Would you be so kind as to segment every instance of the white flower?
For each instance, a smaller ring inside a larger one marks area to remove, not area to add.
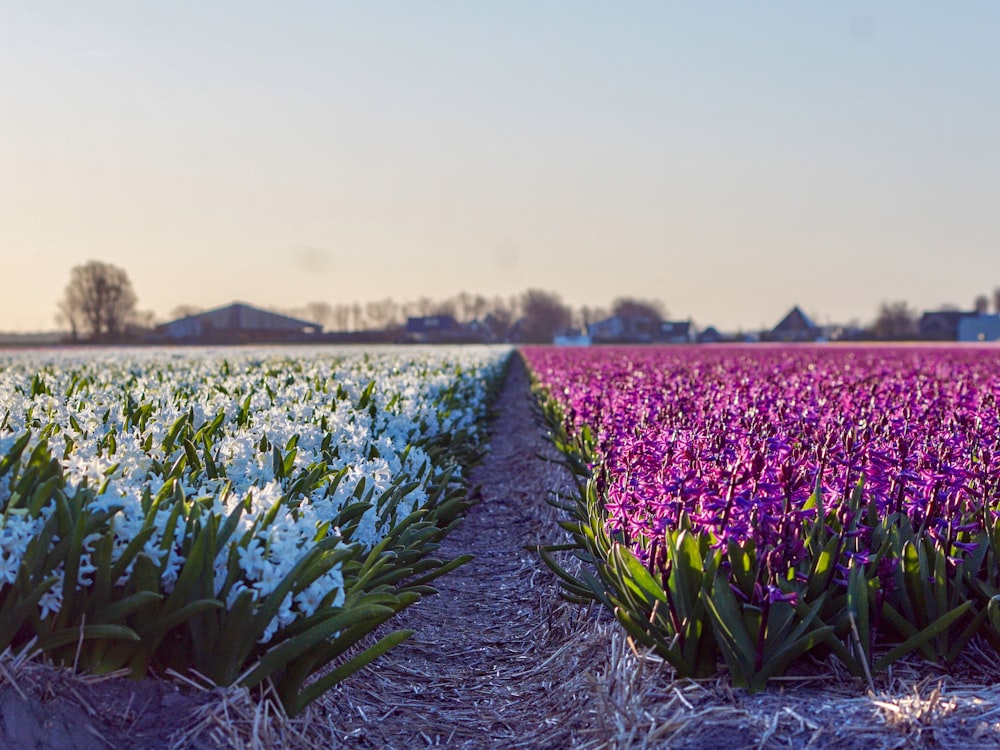
[[[142,551],[161,567],[161,586],[169,594],[183,567],[188,530],[183,513],[175,522],[171,544],[166,543],[174,500],[171,494],[158,507],[149,503],[165,486],[167,472],[184,455],[185,465],[177,480],[186,504],[198,503],[203,513],[225,518],[245,503],[236,531],[214,561],[213,578],[217,593],[227,581],[231,546],[237,544],[238,576],[226,598],[230,607],[241,591],[251,590],[256,600],[270,594],[314,543],[320,524],[336,519],[361,484],[375,501],[392,484],[417,482],[416,488],[399,502],[397,518],[426,502],[428,484],[441,467],[432,467],[427,452],[413,444],[444,429],[471,429],[484,411],[485,390],[481,381],[498,373],[508,350],[479,348],[421,350],[409,348],[350,352],[315,349],[265,349],[243,352],[183,351],[23,352],[0,355],[0,413],[9,415],[0,433],[0,458],[34,419],[51,423],[49,447],[65,472],[67,498],[111,515],[112,561],[117,561],[138,533],[151,526],[153,531]],[[0,516],[0,588],[13,582],[25,550],[56,507],[51,501],[35,519],[13,509]],[[343,602],[343,577],[336,566],[294,597],[287,596],[265,635],[269,639],[279,627],[312,613],[332,591],[335,605]],[[190,420],[184,436],[201,429],[221,414],[219,428],[194,444],[196,453],[207,451],[221,477],[209,477],[206,456],[190,461],[181,442],[163,444],[177,420]],[[374,507],[365,513],[352,541],[374,546],[389,529]],[[285,506],[286,493],[304,469],[325,464],[326,475]],[[86,539],[77,584],[90,586],[95,572],[91,555],[100,536],[93,534]],[[44,617],[62,605],[63,571],[58,569],[59,583],[38,603]],[[42,369],[51,395],[27,396],[20,386]],[[284,462],[291,442],[297,443],[288,472],[274,472],[274,450]],[[361,394],[373,380],[376,384],[369,407],[357,409]],[[9,479],[0,477],[0,512],[10,499]],[[348,472],[334,493],[328,490],[331,478],[345,468]],[[140,406],[149,412],[140,420],[128,416],[131,408]],[[223,376],[218,362],[223,355],[231,365]],[[128,581],[134,559],[116,584]],[[277,512],[265,527],[264,520],[277,507]],[[249,396],[250,413],[241,414]]]

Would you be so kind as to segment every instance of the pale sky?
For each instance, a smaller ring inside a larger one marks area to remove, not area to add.
[[[773,326],[794,303],[824,322],[870,320],[882,300],[905,299],[920,309],[951,303],[970,308],[974,296],[1000,286],[1000,3],[880,2],[486,2],[61,2],[0,0],[0,331],[50,331],[71,267],[95,258],[126,269],[143,308],[164,321],[176,305],[218,306],[236,300],[274,307],[472,293],[509,295],[533,286],[558,292],[570,304],[606,305],[621,294],[662,300],[671,316],[728,329]]]

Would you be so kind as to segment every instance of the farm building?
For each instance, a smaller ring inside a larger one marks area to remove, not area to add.
[[[442,314],[437,315],[414,317],[408,317],[403,334],[403,340],[412,343],[439,343],[455,341],[469,335],[468,331],[451,315]]]
[[[407,334],[416,335],[431,335],[446,332],[452,332],[457,331],[460,327],[456,319],[451,315],[431,315],[433,316],[413,317],[408,317],[405,330]]]
[[[625,322],[621,317],[613,316],[606,319],[592,323],[587,326],[587,333],[594,341],[605,340],[614,340],[622,338],[626,332],[626,327]]]
[[[1000,314],[980,314],[963,317],[959,322],[957,340],[965,342],[1000,341]]]
[[[920,338],[925,340],[954,341],[959,340],[959,328],[963,320],[977,316],[975,312],[956,310],[940,310],[936,311],[927,311],[922,314],[918,324],[918,333]]]
[[[322,325],[261,309],[242,303],[234,303],[227,306],[183,317],[158,326],[154,335],[155,339],[183,343],[232,343],[288,341],[306,341],[322,334]]]
[[[692,324],[690,320],[685,321],[661,321],[659,328],[658,341],[665,343],[673,343],[680,344],[689,343],[693,340],[692,331]]]
[[[696,340],[699,343],[719,343],[725,340],[720,332],[713,326],[709,326],[703,330],[697,335]]]
[[[821,329],[796,305],[764,338],[769,341],[782,342],[815,342],[821,337]]]

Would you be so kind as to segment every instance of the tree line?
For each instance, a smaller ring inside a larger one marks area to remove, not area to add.
[[[903,300],[888,302],[883,302],[880,306],[875,319],[866,331],[874,338],[884,340],[905,340],[917,338],[921,313]],[[1000,286],[992,291],[992,298],[985,294],[979,294],[974,298],[972,311],[978,314],[987,314],[992,304],[993,313],[1000,314]],[[939,311],[961,311],[958,306],[945,304],[940,307]]]
[[[617,298],[610,307],[568,305],[557,293],[538,289],[530,289],[515,296],[489,296],[461,292],[443,300],[424,297],[401,302],[389,297],[369,302],[335,303],[313,301],[299,307],[274,311],[322,325],[327,331],[345,332],[401,328],[409,317],[450,316],[462,325],[476,322],[485,328],[493,339],[529,342],[551,342],[555,335],[575,330],[582,332],[592,323],[614,316],[621,318],[627,329],[638,321],[656,326],[667,317],[663,302],[625,297]],[[140,338],[155,326],[154,314],[138,309],[138,299],[127,273],[114,265],[98,261],[90,261],[72,269],[63,297],[58,304],[57,323],[67,327],[73,340],[116,341]],[[874,320],[864,331],[868,337],[887,340],[916,338],[920,313],[904,301],[881,303]],[[973,309],[979,313],[1000,312],[1000,290],[993,289],[992,298],[982,293],[975,298]],[[202,308],[190,305],[180,305],[172,310],[172,319],[204,312]]]
[[[300,307],[273,310],[280,313],[320,324],[326,331],[345,332],[402,328],[409,317],[450,316],[459,324],[479,323],[494,339],[530,342],[550,342],[555,335],[573,330],[584,331],[589,324],[614,314],[630,320],[643,317],[658,323],[666,313],[660,301],[620,298],[609,308],[586,306],[575,308],[565,303],[557,293],[536,289],[530,289],[520,294],[508,296],[488,296],[462,292],[440,301],[426,297],[400,302],[388,297],[363,304],[358,302],[333,304],[323,301],[309,302]],[[138,299],[127,273],[114,265],[98,261],[90,261],[72,269],[69,282],[58,305],[57,322],[67,327],[73,340],[116,341],[139,338],[155,326],[153,313],[138,310]],[[204,312],[203,308],[183,303],[172,310],[170,318],[175,319]]]

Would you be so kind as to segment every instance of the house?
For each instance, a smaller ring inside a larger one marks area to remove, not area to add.
[[[762,337],[766,340],[776,342],[815,342],[821,337],[821,329],[796,305],[772,330]]]
[[[593,342],[590,336],[574,329],[554,337],[553,344],[557,346],[588,346]]]
[[[159,325],[151,336],[151,340],[181,343],[235,343],[256,342],[307,341],[322,334],[322,325],[254,307],[244,303],[237,302],[226,306],[187,316]]]
[[[976,316],[976,312],[956,310],[939,310],[937,311],[924,311],[918,323],[918,334],[921,339],[940,341],[957,341],[959,337],[959,327],[962,320]]]
[[[496,335],[487,321],[472,321],[467,324],[459,323],[454,316],[446,314],[418,317],[408,317],[406,325],[396,339],[397,343],[448,343],[452,344],[475,343],[487,343],[496,340]]]
[[[872,333],[857,325],[851,324],[835,324],[827,326],[823,329],[823,336],[826,340],[838,342],[844,342],[861,341],[870,340]]]
[[[959,321],[957,332],[957,340],[964,342],[977,342],[1000,341],[1000,314],[979,314],[962,317]]]
[[[678,344],[690,343],[692,340],[692,322],[689,320],[685,321],[662,321],[659,326],[659,330],[658,341],[665,343]]]
[[[451,315],[444,314],[419,317],[408,317],[405,329],[407,334],[420,335],[458,330],[459,326],[457,320]]]
[[[723,342],[724,338],[720,332],[714,326],[709,326],[699,333],[696,338],[697,343],[704,344]]]
[[[454,316],[446,314],[415,317],[408,317],[403,333],[405,341],[413,343],[432,343],[452,340],[463,336],[465,332]]]
[[[587,332],[593,341],[614,341],[621,340],[624,336],[626,332],[626,327],[625,322],[620,316],[612,316],[612,317],[592,323],[587,326]]]

